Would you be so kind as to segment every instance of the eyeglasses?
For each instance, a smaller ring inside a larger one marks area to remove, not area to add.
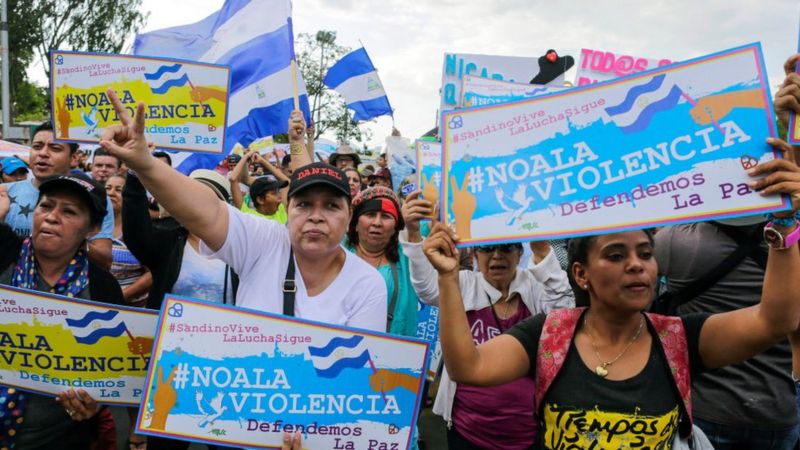
[[[496,251],[503,253],[510,253],[521,248],[520,244],[502,244],[498,245],[494,245],[480,246],[476,247],[476,252],[487,253],[493,253]]]

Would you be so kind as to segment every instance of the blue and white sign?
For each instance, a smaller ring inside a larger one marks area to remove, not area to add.
[[[567,237],[763,213],[787,208],[787,199],[777,196],[762,196],[748,188],[746,169],[777,156],[764,140],[777,134],[760,44],[753,44],[598,84],[522,101],[446,112],[442,116],[443,130],[442,221],[454,225],[463,245]]]
[[[442,162],[441,143],[424,140],[416,140],[417,158],[417,185],[422,192],[422,198],[438,204],[440,193],[442,170]]]
[[[167,295],[161,314],[137,430],[145,434],[241,447],[280,448],[284,432],[301,431],[306,448],[355,449],[405,449],[409,447],[421,397],[429,344],[418,340],[335,326]]]
[[[485,78],[470,75],[466,75],[462,80],[462,98],[460,103],[462,107],[473,107],[490,105],[531,98],[551,93],[565,90],[567,87],[558,86],[536,85],[521,83],[516,83]]]

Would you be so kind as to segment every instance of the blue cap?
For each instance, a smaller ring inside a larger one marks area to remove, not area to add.
[[[2,166],[2,170],[6,175],[10,175],[20,169],[25,169],[26,173],[28,170],[28,166],[20,159],[16,157],[8,157],[0,160],[0,165]]]

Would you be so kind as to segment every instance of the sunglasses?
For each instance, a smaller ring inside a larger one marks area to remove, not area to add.
[[[518,244],[502,244],[498,245],[494,245],[480,246],[476,247],[476,252],[487,253],[493,253],[496,251],[503,253],[511,253],[516,250],[521,249],[521,246]]]

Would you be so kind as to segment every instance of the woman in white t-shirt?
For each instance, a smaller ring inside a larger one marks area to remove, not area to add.
[[[387,299],[385,282],[377,271],[341,246],[351,216],[349,187],[346,176],[338,169],[323,163],[312,163],[303,143],[305,123],[300,111],[293,112],[289,127],[293,172],[288,193],[287,226],[247,215],[218,200],[210,190],[158,161],[148,151],[144,133],[144,104],[138,104],[134,121],[113,91],[109,89],[108,94],[123,124],[106,128],[100,143],[107,150],[125,161],[155,198],[188,230],[201,239],[200,254],[221,259],[233,268],[240,278],[236,305],[274,313],[283,313],[285,298],[283,288],[290,262],[295,266],[295,305],[287,311],[301,318],[333,324],[379,331],[385,330]]]

